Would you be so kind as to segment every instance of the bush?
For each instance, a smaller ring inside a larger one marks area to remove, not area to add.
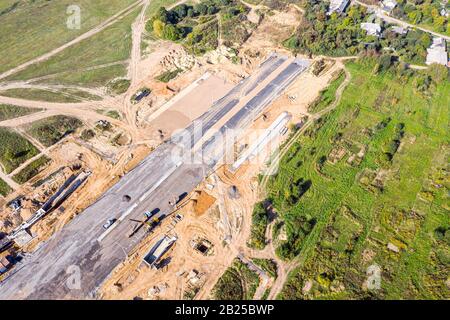
[[[166,83],[175,78],[178,74],[182,72],[183,70],[179,68],[175,69],[177,70],[169,71],[167,71],[156,77],[156,79],[162,82]]]
[[[262,250],[266,245],[266,240],[265,235],[267,227],[269,220],[267,212],[263,202],[258,202],[255,206],[253,210],[252,219],[251,234],[250,238],[248,242],[248,246],[252,248]]]
[[[83,130],[80,136],[81,139],[85,141],[89,141],[91,139],[95,137],[95,132],[93,130],[89,129],[84,129],[86,130]]]

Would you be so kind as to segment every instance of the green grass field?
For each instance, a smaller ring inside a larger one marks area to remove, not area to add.
[[[20,172],[13,176],[13,180],[21,185],[37,175],[48,163],[50,163],[51,159],[50,159],[44,155],[34,161],[21,170]]]
[[[65,116],[59,115],[37,121],[31,124],[27,129],[28,133],[35,138],[45,146],[48,147],[56,143],[75,130],[82,126],[82,122],[76,118]]]
[[[85,0],[72,1],[68,0],[48,1],[44,0],[26,1],[16,1],[8,0],[0,2],[0,36],[2,40],[0,44],[0,72],[8,70],[52,50],[66,43],[94,27],[125,8],[136,1],[133,0],[99,0],[95,1]],[[66,20],[70,16],[66,13],[67,7],[76,4],[81,8],[81,26],[80,30],[67,28]]]
[[[93,101],[101,100],[101,98],[95,95],[93,95],[87,92],[75,89],[67,89],[55,91],[52,91],[40,89],[35,89],[26,88],[22,89],[11,89],[0,92],[1,95],[7,97],[11,97],[37,101],[55,102],[64,103],[74,103],[86,101],[86,100]]]
[[[334,103],[336,91],[343,82],[345,79],[345,73],[341,73],[337,75],[337,76],[330,84],[328,87],[321,92],[319,97],[312,104],[309,108],[309,112],[317,112],[322,110],[332,103],[333,101]]]
[[[0,121],[2,121],[19,117],[34,113],[40,111],[40,109],[33,109],[24,107],[20,107],[12,105],[0,104]]]
[[[12,190],[6,182],[1,179],[0,180],[0,195],[6,197]]]
[[[283,250],[276,251],[286,258],[293,258],[287,253],[294,252],[300,265],[290,276],[279,298],[286,299],[306,299],[377,298],[393,299],[448,298],[450,293],[447,283],[450,275],[448,271],[450,230],[448,190],[450,186],[448,171],[449,144],[449,81],[431,88],[429,98],[416,91],[413,78],[405,82],[392,73],[373,74],[373,64],[359,62],[347,64],[353,78],[336,109],[309,128],[282,160],[278,174],[268,182],[269,197],[285,222],[288,240],[280,243]],[[367,269],[376,264],[381,268],[381,290],[366,290]],[[291,185],[303,185],[303,181],[309,181],[308,188],[295,189]],[[314,285],[307,293],[303,291],[305,284],[310,282]]]
[[[0,127],[0,163],[5,173],[10,173],[24,162],[31,158],[39,153],[38,149],[30,142],[17,133],[5,128]]]
[[[67,49],[45,61],[31,66],[24,70],[8,78],[8,80],[24,80],[53,74],[57,75],[50,81],[60,84],[97,85],[102,84],[104,85],[113,78],[120,76],[124,76],[125,69],[123,65],[113,65],[108,67],[92,69],[86,71],[85,69],[94,67],[123,61],[129,59],[131,48],[131,25],[139,12],[139,7],[130,14],[101,32]],[[44,80],[41,82],[48,82],[48,80]]]

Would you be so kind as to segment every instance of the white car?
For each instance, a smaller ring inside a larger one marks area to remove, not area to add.
[[[110,228],[117,220],[118,219],[113,218],[111,219],[109,219],[103,226],[104,229],[106,230]]]

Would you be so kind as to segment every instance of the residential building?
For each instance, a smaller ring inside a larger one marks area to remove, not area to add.
[[[397,6],[397,2],[394,0],[383,0],[381,4],[381,9],[387,13],[389,13]]]
[[[335,13],[339,14],[343,12],[348,5],[350,1],[348,0],[330,0],[330,4],[329,9],[327,13],[327,15],[332,15],[330,14]]]
[[[433,39],[433,42],[431,46],[427,49],[428,55],[427,53],[426,64],[429,65],[435,63],[447,66],[448,64],[448,54],[446,48],[446,43],[444,39],[439,37]]]
[[[368,35],[375,36],[379,37],[381,33],[381,27],[379,24],[375,23],[361,23],[361,28],[366,31]]]

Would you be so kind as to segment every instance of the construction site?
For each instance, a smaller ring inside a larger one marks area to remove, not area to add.
[[[273,167],[270,161],[295,127],[307,119],[309,105],[343,67],[341,61],[327,60],[319,73],[312,72],[318,60],[292,56],[262,36],[271,23],[264,21],[246,43],[241,54],[242,64],[235,64],[223,48],[202,57],[191,56],[180,45],[165,43],[146,57],[140,57],[129,67],[139,71],[126,94],[98,102],[71,104],[69,111],[62,104],[50,103],[40,116],[58,113],[67,114],[81,119],[85,125],[50,148],[41,148],[51,161],[40,173],[1,200],[1,271],[0,297],[5,298],[73,298],[129,299],[208,299],[217,280],[237,257],[257,271],[262,280],[254,298],[261,298],[265,290],[272,288],[271,297],[275,294],[283,280],[283,274],[275,282],[260,269],[249,264],[252,258],[275,258],[272,251],[257,252],[247,247],[254,204],[261,199],[257,176],[268,167]],[[64,285],[68,277],[65,271],[72,265],[78,266],[83,274],[81,290],[71,290]],[[155,76],[180,64],[189,64],[190,68],[166,84],[155,80]],[[95,110],[115,111],[121,116],[117,120]],[[80,138],[84,130],[93,130],[95,137],[88,140]],[[6,102],[15,102],[33,107],[33,103],[1,97]],[[231,144],[222,139],[233,132]],[[195,131],[198,121],[202,125],[200,135]],[[283,20],[281,14],[272,18],[278,23]],[[202,162],[188,161],[200,158]]]

